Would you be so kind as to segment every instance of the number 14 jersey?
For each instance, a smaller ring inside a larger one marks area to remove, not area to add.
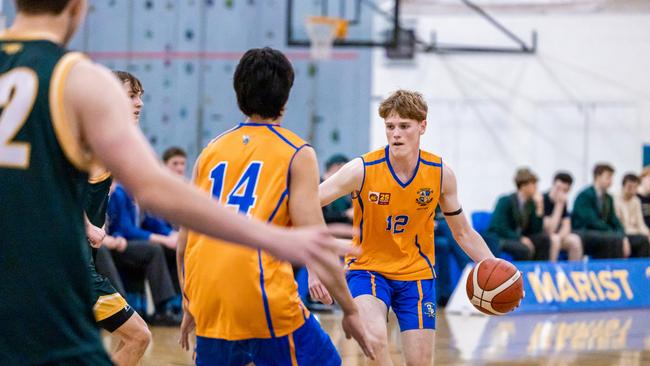
[[[245,339],[281,337],[291,333],[303,325],[308,314],[299,297],[290,263],[279,260],[264,252],[213,239],[195,232],[190,232],[185,257],[185,292],[190,304],[190,311],[195,317],[198,336],[236,341]],[[225,205],[253,218],[281,226],[291,226],[288,205],[291,162],[298,151],[308,145],[293,133],[277,125],[265,124],[243,123],[216,138],[206,147],[198,158],[194,182],[200,188]]]

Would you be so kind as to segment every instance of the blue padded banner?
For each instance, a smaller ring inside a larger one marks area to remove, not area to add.
[[[514,263],[523,274],[526,295],[520,306],[514,313],[554,312],[566,312],[592,310],[604,310],[638,308],[650,308],[650,259],[644,258],[621,260],[592,260],[580,262],[561,262],[557,263],[541,262],[518,262]]]

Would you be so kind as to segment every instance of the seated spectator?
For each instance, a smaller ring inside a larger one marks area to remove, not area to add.
[[[497,202],[490,224],[488,232],[498,237],[501,250],[512,255],[515,260],[547,260],[549,256],[550,239],[543,229],[543,217],[544,213],[543,198],[537,191],[537,178],[528,168],[522,168],[517,171],[515,178],[517,191],[511,194],[503,196]]]
[[[615,198],[615,211],[624,229],[626,236],[630,243],[632,257],[648,257],[650,253],[650,231],[644,221],[641,206],[641,201],[636,195],[640,180],[635,174],[626,174],[623,179],[622,184],[622,191]]]
[[[553,262],[557,261],[560,250],[566,250],[568,255],[568,260],[580,260],[583,255],[582,241],[578,235],[571,232],[571,220],[568,212],[567,205],[568,194],[570,190],[573,180],[572,176],[565,172],[558,172],[553,179],[553,184],[549,192],[544,193],[544,218],[543,223],[546,234],[550,236],[551,244],[549,259]]]
[[[182,149],[178,147],[170,147],[164,151],[162,156],[165,166],[171,171],[184,178],[186,172],[187,160],[187,156],[186,152]]]
[[[573,230],[581,236],[586,254],[596,258],[615,258],[628,257],[630,253],[629,243],[625,237],[623,228],[616,216],[612,196],[606,191],[611,187],[614,168],[607,164],[597,164],[593,170],[594,183],[578,194],[575,201],[572,214],[572,222]]]
[[[139,272],[143,271],[150,285],[156,311],[154,315],[149,321],[154,324],[171,325],[180,323],[180,316],[171,312],[171,304],[177,296],[164,253],[163,247],[176,248],[176,236],[156,234],[142,228],[140,224],[140,216],[138,206],[123,186],[117,184],[109,199],[108,212],[109,219],[108,232],[112,237],[120,237],[126,239],[126,247],[122,249],[111,250],[113,258],[120,273]]]
[[[111,195],[109,201],[108,214],[110,219],[109,224],[109,235],[124,237],[128,241],[134,240],[147,241],[158,244],[172,249],[176,249],[176,235],[171,231],[169,235],[163,234],[157,234],[142,228],[142,223],[147,217],[145,216],[141,218],[139,207],[131,196],[121,184],[117,184],[114,191]]]
[[[640,178],[640,182],[638,190],[638,196],[640,200],[644,219],[646,226],[650,227],[650,165],[644,168],[641,174]]]
[[[350,196],[344,196],[323,207],[323,214],[326,223],[343,223],[352,224],[353,216],[353,210]],[[329,158],[326,163],[326,170],[323,176],[322,181],[326,180],[340,170],[349,160],[347,157],[341,154],[336,154]]]

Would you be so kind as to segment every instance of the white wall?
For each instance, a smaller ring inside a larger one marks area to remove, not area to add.
[[[385,59],[383,50],[375,50],[373,64],[373,101],[371,105],[371,149],[385,144],[382,121],[376,113],[378,102],[399,87],[423,92],[429,105],[429,128],[423,139],[422,147],[440,155],[457,173],[461,198],[466,211],[491,210],[498,195],[515,189],[512,180],[516,167],[529,165],[540,177],[540,189],[546,190],[555,171],[562,168],[571,171],[576,179],[574,194],[590,181],[592,165],[599,161],[610,162],[617,170],[612,191],[619,191],[621,175],[628,171],[639,171],[642,163],[642,144],[650,142],[650,14],[509,15],[497,16],[502,22],[526,39],[530,30],[537,29],[539,36],[539,49],[536,55],[462,54],[450,55],[418,54],[415,61],[396,63]],[[503,45],[509,45],[503,36],[478,17],[470,15],[450,15],[442,17],[421,17],[403,23],[417,26],[418,35],[429,35],[435,28],[440,42]]]

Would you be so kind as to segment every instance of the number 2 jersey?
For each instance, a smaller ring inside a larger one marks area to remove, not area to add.
[[[92,306],[93,294],[88,266],[90,254],[83,223],[83,205],[84,191],[81,183],[87,180],[86,171],[91,159],[79,140],[78,130],[68,122],[63,106],[63,92],[66,76],[75,63],[84,58],[79,53],[70,53],[53,42],[26,37],[13,37],[0,39],[0,98],[2,106],[0,122],[0,291],[0,315],[2,330],[0,337],[0,363],[4,365],[53,363],[75,357],[89,357],[91,353],[104,353],[94,321]]]
[[[243,339],[280,337],[291,333],[303,325],[308,314],[299,297],[290,263],[278,260],[266,252],[212,239],[190,230],[185,255],[185,281],[184,290],[189,302],[189,308],[196,321],[196,332],[198,336],[234,341]],[[289,194],[290,168],[295,154],[307,144],[291,132],[277,125],[265,124],[243,123],[213,140],[200,154],[195,171],[194,184],[224,204],[252,218],[282,226],[290,226],[288,203],[291,198]]]
[[[442,179],[442,161],[440,157],[421,150],[413,176],[403,183],[395,173],[388,158],[389,146],[363,155],[364,175],[361,189],[353,200],[354,214],[354,226],[359,229],[360,234],[353,239],[354,245],[361,247],[362,253],[358,256],[346,256],[346,262],[350,270],[364,270],[377,272],[390,280],[409,281],[435,278],[433,267],[435,259],[434,252],[434,223],[433,219],[440,195]]]

